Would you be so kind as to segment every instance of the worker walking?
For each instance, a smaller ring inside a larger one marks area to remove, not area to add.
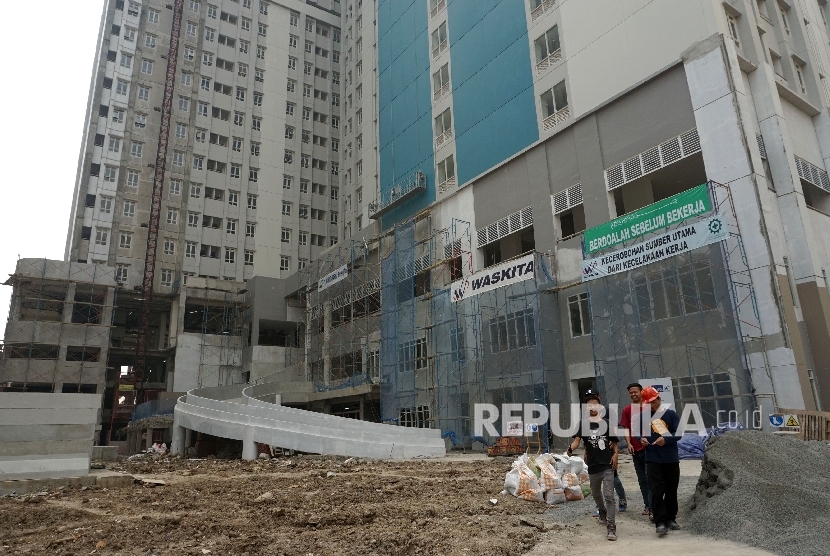
[[[568,450],[568,455],[572,455],[574,450],[579,447],[580,442],[584,440],[591,492],[599,509],[599,523],[606,525],[607,531],[606,538],[610,541],[617,541],[615,517],[616,513],[614,491],[614,473],[617,467],[618,453],[618,437],[611,435],[609,419],[600,413],[605,411],[600,404],[599,395],[591,393],[586,396],[586,403],[588,410],[588,417],[582,420],[578,429]]]
[[[614,471],[614,487],[617,494],[619,504],[618,508],[620,512],[625,512],[627,509],[627,498],[625,490],[620,478],[616,469]],[[588,389],[585,394],[586,403],[589,396],[596,396],[598,403],[602,404],[600,395],[596,390]],[[598,508],[594,515],[595,517],[599,515]]]
[[[666,534],[668,530],[677,530],[681,528],[676,521],[678,506],[677,494],[680,474],[680,468],[676,433],[681,420],[675,411],[663,405],[660,395],[655,388],[649,386],[642,390],[641,398],[644,403],[650,405],[649,423],[641,423],[641,444],[645,446],[645,457],[650,490],[652,511],[657,534],[661,536]],[[641,417],[647,414],[641,413]]]
[[[645,447],[640,443],[639,438],[631,433],[632,421],[632,416],[636,419],[642,409],[641,395],[643,387],[638,383],[631,383],[627,389],[632,403],[623,408],[620,419],[619,426],[625,430],[625,436],[629,454],[633,457],[633,462],[644,504],[642,515],[651,515],[650,490],[647,477]]]

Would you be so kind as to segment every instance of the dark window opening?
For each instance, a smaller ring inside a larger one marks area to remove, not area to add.
[[[97,347],[75,346],[70,346],[67,348],[66,361],[75,361],[96,362],[100,361],[100,357],[101,349]]]
[[[558,215],[560,226],[562,239],[570,237],[582,232],[586,229],[585,215],[583,205],[579,205],[569,210]]]
[[[97,384],[72,384],[64,383],[62,386],[62,393],[74,393],[93,394],[97,394]]]

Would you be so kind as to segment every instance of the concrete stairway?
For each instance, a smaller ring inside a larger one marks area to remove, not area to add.
[[[362,421],[280,406],[279,384],[274,383],[194,389],[180,398],[175,408],[172,447],[173,454],[183,454],[187,430],[243,441],[243,459],[255,459],[257,455],[256,442],[284,448],[313,453],[385,459],[396,459],[445,456],[445,444],[439,429],[416,429]]]

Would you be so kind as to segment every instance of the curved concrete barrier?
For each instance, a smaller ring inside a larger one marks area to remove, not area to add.
[[[220,437],[243,441],[243,459],[257,458],[256,442],[311,453],[387,459],[397,459],[446,456],[445,445],[439,429],[419,429],[374,423],[280,406],[279,385],[274,383],[193,389],[180,398],[175,408],[171,452],[178,455],[184,452],[186,430],[192,430]]]

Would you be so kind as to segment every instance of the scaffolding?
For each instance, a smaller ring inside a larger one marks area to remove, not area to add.
[[[751,378],[753,372],[747,346],[763,357],[756,358],[757,371],[769,374],[758,310],[746,255],[736,217],[734,201],[727,186],[710,181],[708,188],[714,210],[726,222],[729,233],[728,239],[636,269],[587,282],[591,321],[591,334],[597,384],[607,403],[628,404],[627,385],[644,379],[672,378],[676,406],[680,412],[687,403],[698,403],[706,426],[713,426],[734,412],[742,416],[755,409],[755,395]],[[641,237],[608,250],[620,249],[645,240]],[[690,224],[689,220],[667,227],[668,231]]]
[[[15,272],[6,283],[14,288],[10,302],[0,378],[6,388],[28,391],[103,392],[106,381],[106,364],[114,307],[117,295],[114,270],[99,265],[37,259],[20,259]]]

